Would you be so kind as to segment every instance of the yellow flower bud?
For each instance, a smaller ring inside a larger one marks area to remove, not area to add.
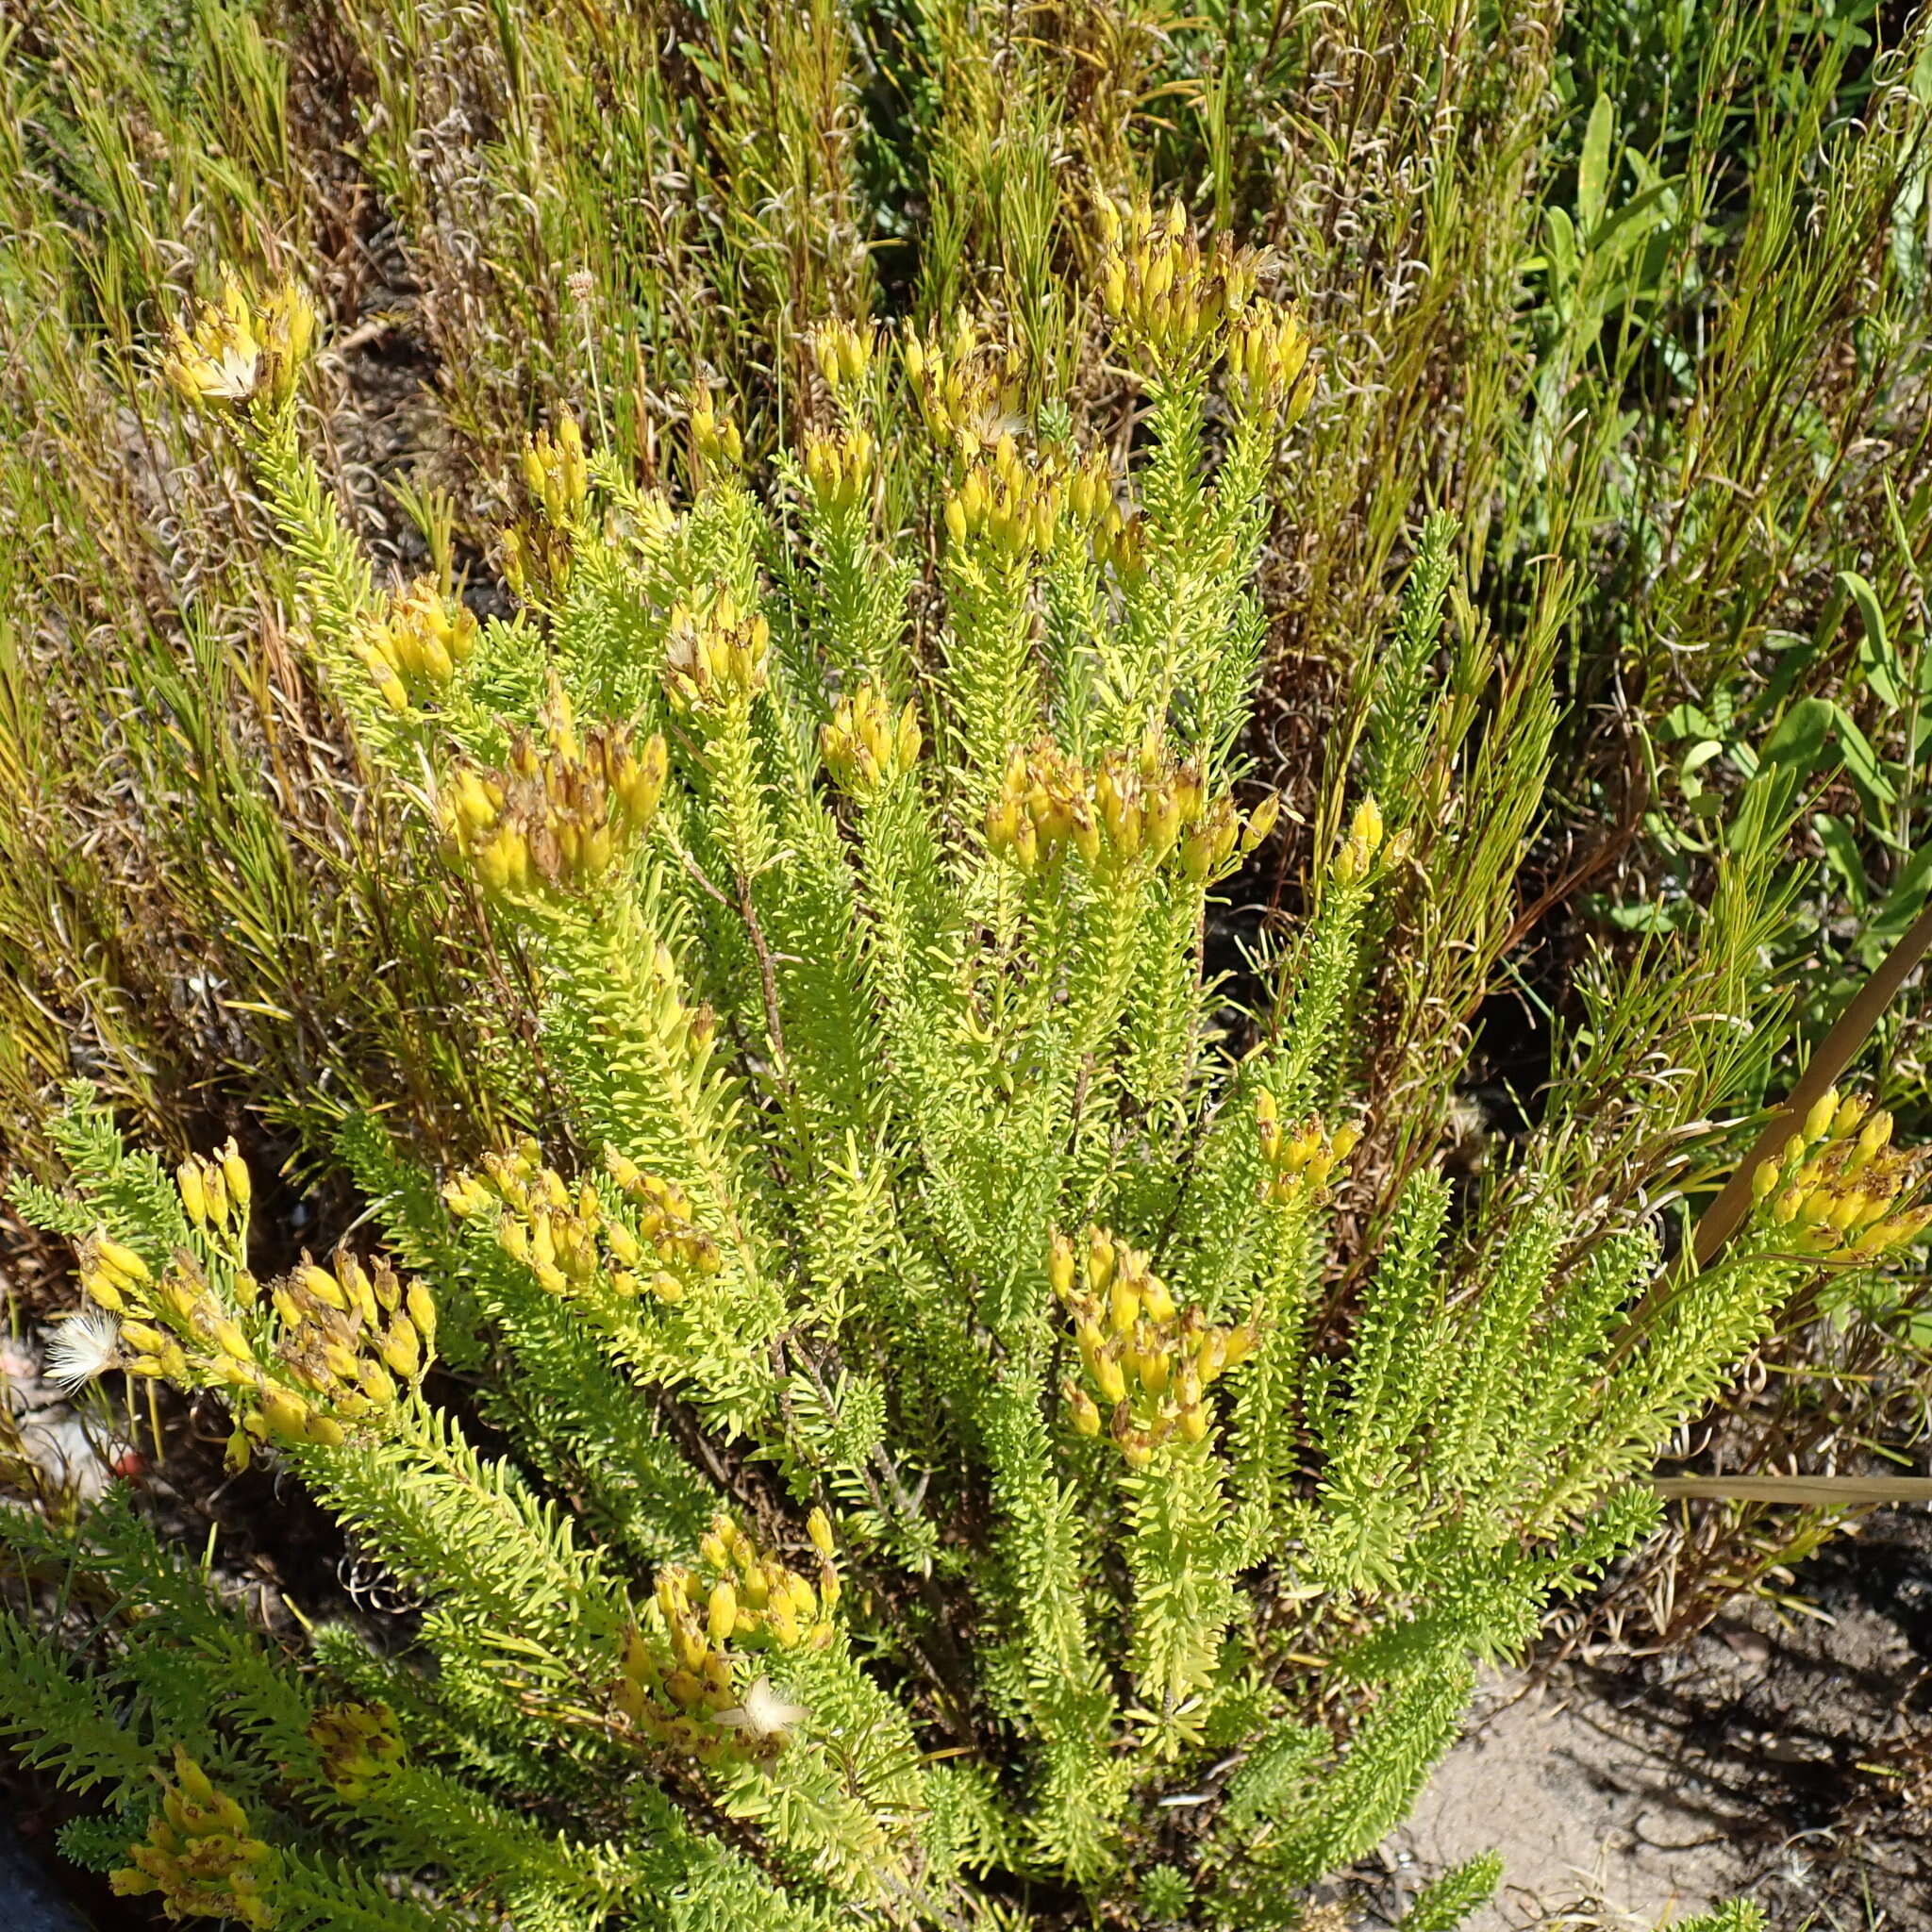
[[[343,1290],[331,1274],[310,1261],[306,1261],[294,1271],[300,1287],[315,1300],[340,1312],[349,1312],[349,1301]]]
[[[413,1380],[420,1376],[423,1367],[419,1339],[414,1326],[406,1315],[397,1313],[380,1344],[380,1352],[384,1360],[396,1374],[407,1380]]]
[[[1064,1233],[1055,1229],[1051,1241],[1048,1263],[1049,1285],[1057,1298],[1064,1299],[1072,1292],[1075,1270],[1075,1257],[1072,1242]]]
[[[129,1285],[139,1286],[152,1281],[151,1272],[142,1257],[132,1249],[111,1239],[103,1233],[94,1238],[94,1252],[101,1265]]]
[[[285,1440],[299,1440],[304,1435],[310,1412],[301,1399],[278,1385],[265,1382],[261,1387],[259,1396],[260,1413],[269,1429]]]
[[[815,1507],[808,1516],[807,1527],[808,1539],[821,1557],[829,1561],[834,1554],[833,1533],[829,1520],[824,1508]]]
[[[82,1269],[81,1283],[84,1293],[100,1307],[111,1313],[123,1313],[126,1307],[125,1300],[115,1283],[104,1271],[97,1269]]]
[[[767,1624],[774,1640],[782,1648],[791,1649],[798,1645],[804,1635],[797,1613],[788,1595],[774,1593],[767,1604],[764,1614]]]
[[[1252,852],[1264,842],[1274,830],[1281,810],[1281,798],[1279,792],[1270,792],[1249,816],[1241,834],[1241,843],[1243,851]]]
[[[231,1136],[220,1153],[221,1169],[229,1197],[239,1216],[246,1217],[252,1203],[252,1177],[234,1140]]]
[[[1355,814],[1350,836],[1371,856],[1380,849],[1384,835],[1384,820],[1377,802],[1372,796],[1364,799]]]
[[[1101,1354],[1095,1358],[1094,1371],[1096,1382],[1102,1394],[1109,1404],[1119,1404],[1125,1396],[1125,1377],[1120,1361],[1110,1354]]]
[[[213,1339],[220,1349],[238,1363],[253,1366],[256,1358],[254,1349],[245,1334],[233,1320],[224,1318],[216,1324]]]
[[[1095,1226],[1089,1229],[1087,1265],[1088,1279],[1092,1291],[1097,1294],[1106,1294],[1114,1272],[1115,1253],[1113,1241],[1104,1229]]]
[[[405,1294],[405,1305],[409,1319],[413,1324],[425,1346],[431,1343],[436,1330],[436,1311],[434,1302],[427,1289],[420,1281],[410,1280]]]
[[[1160,1278],[1151,1274],[1147,1276],[1141,1298],[1144,1311],[1149,1321],[1163,1324],[1174,1319],[1176,1309],[1171,1291]]]

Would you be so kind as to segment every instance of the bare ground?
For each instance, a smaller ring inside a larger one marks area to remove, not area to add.
[[[1932,1513],[1897,1511],[1875,1516],[1861,1534],[1828,1545],[1801,1571],[1793,1595],[1809,1602],[1809,1613],[1740,1598],[1722,1620],[1671,1654],[1575,1663],[1549,1674],[1493,1674],[1479,1689],[1476,1723],[1427,1787],[1412,1817],[1362,1873],[1369,1923],[1390,1923],[1421,1882],[1491,1846],[1505,1856],[1504,1885],[1469,1932],[1521,1932],[1524,1927],[1648,1928],[1744,1893],[1763,1906],[1774,1932],[1932,1932]]]

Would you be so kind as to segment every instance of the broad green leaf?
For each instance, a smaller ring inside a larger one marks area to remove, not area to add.
[[[1625,204],[1587,238],[1591,250],[1607,266],[1614,265],[1671,217],[1671,185],[1662,183]]]
[[[1826,746],[1839,713],[1838,708],[1827,700],[1807,696],[1789,708],[1760,750],[1761,762],[1788,769],[1802,780],[1826,760]]]
[[[1574,283],[1577,267],[1577,245],[1574,226],[1566,213],[1558,208],[1551,207],[1544,210],[1549,241],[1547,251],[1552,265],[1554,280],[1561,286]]]
[[[1684,929],[1695,915],[1696,909],[1690,901],[1680,899],[1673,901],[1656,901],[1614,906],[1609,908],[1608,917],[1611,924],[1623,930],[1642,933],[1659,933]]]
[[[1857,840],[1845,822],[1830,814],[1819,813],[1812,816],[1812,828],[1824,851],[1828,864],[1845,881],[1852,908],[1862,912],[1870,899],[1869,881]]]
[[[1608,183],[1608,159],[1614,127],[1614,106],[1607,92],[1599,93],[1592,108],[1578,162],[1577,197],[1578,225],[1585,235],[1590,235],[1600,222],[1606,206]]]
[[[1889,709],[1897,709],[1903,699],[1903,667],[1890,641],[1883,612],[1873,586],[1861,574],[1842,570],[1836,575],[1839,587],[1854,602],[1859,612],[1864,633],[1859,660],[1872,689]]]
[[[1834,705],[1835,724],[1847,774],[1869,810],[1875,818],[1883,808],[1896,803],[1897,792],[1873,745],[1843,708]]]
[[[1917,850],[1896,875],[1888,897],[1867,928],[1868,935],[1889,943],[1899,938],[1917,917],[1925,904],[1928,883],[1932,883],[1932,841]]]
[[[1808,638],[1787,632],[1773,632],[1766,635],[1765,646],[1777,654],[1776,665],[1762,692],[1752,702],[1751,710],[1759,717],[1774,713],[1788,696],[1801,675],[1817,657],[1823,647],[1823,640],[1816,636]]]

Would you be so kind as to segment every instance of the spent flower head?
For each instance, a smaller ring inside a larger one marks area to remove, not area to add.
[[[163,376],[183,399],[197,405],[227,404],[243,407],[262,396],[277,409],[291,401],[300,370],[313,343],[316,319],[312,304],[298,283],[286,279],[258,302],[252,302],[239,277],[230,270],[224,272],[221,293],[215,302],[199,304],[192,324],[172,323],[162,359]]]
[[[175,1781],[162,1780],[162,1806],[151,1822],[146,1839],[129,1848],[129,1865],[111,1874],[111,1888],[117,1895],[158,1894],[163,1911],[172,1921],[198,1917],[232,1921],[258,1932],[269,1932],[280,1915],[273,1895],[280,1860],[274,1847],[250,1833],[248,1817],[239,1803],[216,1789],[199,1765],[178,1744],[175,1749]]]
[[[1022,364],[1018,348],[987,340],[972,318],[961,313],[948,335],[936,328],[924,335],[909,326],[902,343],[902,358],[928,428],[937,445],[963,459],[994,447],[1024,427],[1022,412]]]
[[[385,614],[369,619],[353,643],[390,708],[399,713],[425,698],[442,695],[475,650],[480,627],[474,614],[459,601],[445,596],[434,579],[422,576],[404,589],[391,591]]]
[[[839,785],[864,805],[893,785],[916,765],[923,745],[915,700],[909,700],[894,714],[882,690],[869,681],[838,701],[832,721],[821,729],[821,748],[824,762]]]
[[[580,890],[599,880],[651,826],[668,774],[668,753],[660,733],[640,742],[629,725],[612,723],[579,732],[566,693],[555,683],[542,714],[543,738],[521,729],[511,740],[508,759],[501,769],[460,763],[450,773],[440,805],[448,851],[469,864],[486,891],[494,894]]]
[[[871,367],[876,331],[871,322],[859,326],[840,319],[821,324],[811,335],[814,361],[828,389],[842,401],[863,385]]]
[[[721,723],[741,704],[747,704],[766,688],[770,631],[768,620],[754,608],[745,608],[726,586],[718,586],[694,606],[681,602],[673,608],[668,631],[663,675],[666,691],[674,708],[708,727]]]

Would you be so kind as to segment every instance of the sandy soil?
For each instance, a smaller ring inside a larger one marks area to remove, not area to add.
[[[1643,1741],[1621,1736],[1575,1684],[1525,1687],[1520,1680],[1492,1676],[1481,1689],[1487,1719],[1452,1754],[1389,1849],[1397,1872],[1427,1876],[1493,1847],[1505,1857],[1505,1877],[1493,1906],[1470,1923],[1472,1932],[1544,1925],[1584,1913],[1605,1924],[1648,1927],[1726,1898],[1752,1876],[1750,1861],[1729,1820]]]
[[[1491,1846],[1505,1856],[1503,1887],[1468,1932],[1522,1932],[1528,1927],[1650,1928],[1742,1893],[1763,1905],[1773,1932],[1932,1932],[1932,1511],[1876,1516],[1862,1534],[1826,1546],[1798,1576],[1810,1614],[1788,1614],[1760,1600],[1738,1600],[1726,1617],[1673,1655],[1572,1667],[1542,1682],[1524,1674],[1490,1675],[1479,1688],[1474,1726],[1441,1767],[1412,1816],[1365,1872],[1366,1923],[1391,1923],[1421,1882]]]

